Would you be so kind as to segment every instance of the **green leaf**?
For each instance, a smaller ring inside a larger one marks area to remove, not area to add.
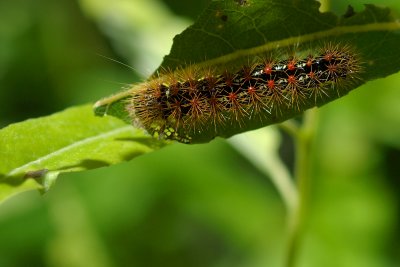
[[[133,127],[113,117],[105,117],[101,118],[94,116],[91,105],[74,107],[50,116],[34,119],[10,125],[0,130],[0,201],[12,194],[31,189],[41,189],[46,191],[54,181],[58,174],[63,172],[82,171],[110,165],[129,160],[135,157],[162,147],[168,143],[151,138],[141,130]]]
[[[320,13],[319,8],[320,4],[313,0],[260,0],[234,1],[214,0],[191,27],[187,28],[184,32],[176,36],[170,54],[166,56],[157,73],[193,65],[204,67],[235,65],[239,66],[252,57],[256,57],[275,50],[278,46],[285,51],[298,47],[305,49],[309,47],[319,47],[325,43],[342,43],[351,47],[361,58],[363,70],[359,75],[361,79],[348,86],[340,96],[370,80],[385,77],[400,70],[400,23],[392,17],[389,9],[366,5],[362,12],[356,13],[350,8],[342,17],[330,12]],[[301,114],[306,109],[315,105],[321,106],[339,97],[331,94],[327,98],[317,102],[311,101],[299,109],[284,110],[281,115],[274,116],[262,121],[251,122],[244,127],[232,125],[219,136],[227,137],[245,130],[249,130],[280,122]],[[129,116],[124,106],[131,92],[138,89],[134,85],[130,90],[124,91],[111,97],[98,101],[95,106],[96,115],[112,115],[126,120]],[[208,134],[207,129],[194,142],[206,142],[214,138],[213,131]]]

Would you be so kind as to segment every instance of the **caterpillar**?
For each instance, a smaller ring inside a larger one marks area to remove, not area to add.
[[[184,143],[197,143],[208,142],[217,136],[228,137],[234,134],[261,127],[270,124],[280,122],[299,114],[309,108],[321,105],[347,93],[353,84],[359,80],[359,74],[362,69],[360,58],[349,45],[341,44],[335,44],[329,43],[316,48],[298,52],[294,51],[285,52],[280,49],[267,54],[247,58],[246,63],[236,67],[217,66],[213,67],[200,67],[193,65],[171,71],[138,85],[136,89],[132,90],[126,105],[127,110],[134,124],[144,128],[148,132],[155,137],[174,140]]]

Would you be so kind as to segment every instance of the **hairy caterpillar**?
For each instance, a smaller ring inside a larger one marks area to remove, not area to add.
[[[173,71],[141,84],[131,93],[126,108],[135,124],[141,126],[154,136],[186,143],[198,143],[210,141],[217,136],[228,137],[234,134],[261,127],[266,125],[283,121],[296,115],[311,107],[324,104],[347,93],[352,85],[358,81],[361,68],[359,56],[347,45],[329,43],[315,49],[297,52],[283,52],[278,49],[267,55],[262,55],[247,59],[247,63],[236,68],[212,67],[201,67],[191,66]]]

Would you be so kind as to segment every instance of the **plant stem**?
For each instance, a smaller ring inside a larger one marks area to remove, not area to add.
[[[298,125],[295,121],[286,121],[279,126],[292,136],[295,141],[296,151],[295,179],[297,186],[294,184],[290,174],[286,167],[280,159],[278,153],[280,141],[278,133],[273,127],[268,127],[232,137],[228,140],[237,150],[258,168],[268,176],[277,189],[282,199],[286,206],[288,217],[288,231],[287,252],[285,259],[285,267],[294,267],[296,263],[298,254],[300,247],[300,242],[304,229],[304,223],[307,216],[307,210],[311,179],[310,172],[311,148],[312,141],[317,120],[317,108],[306,111],[302,125]]]
[[[298,191],[298,198],[297,205],[291,214],[289,211],[288,218],[288,244],[285,267],[294,267],[297,259],[300,247],[300,240],[304,231],[305,218],[307,218],[307,210],[311,179],[310,169],[311,151],[311,146],[317,119],[317,109],[313,109],[306,112],[304,116],[304,123],[298,130],[297,134],[293,135],[295,140],[296,152],[295,177]]]

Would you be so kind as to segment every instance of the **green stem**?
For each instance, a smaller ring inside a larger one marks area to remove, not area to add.
[[[297,259],[300,247],[300,243],[304,230],[305,220],[308,216],[307,215],[308,200],[310,192],[311,175],[310,172],[311,150],[311,146],[315,128],[316,128],[317,110],[313,109],[306,112],[304,116],[304,123],[298,131],[296,135],[294,135],[296,148],[296,156],[295,175],[298,191],[298,204],[293,211],[294,212],[288,214],[288,225],[289,229],[288,234],[288,248],[285,266],[288,267],[294,267]]]
[[[290,120],[288,120],[280,124],[279,123],[279,127],[283,130],[293,138],[296,139],[299,131],[299,127],[300,127],[297,122],[292,119]]]

